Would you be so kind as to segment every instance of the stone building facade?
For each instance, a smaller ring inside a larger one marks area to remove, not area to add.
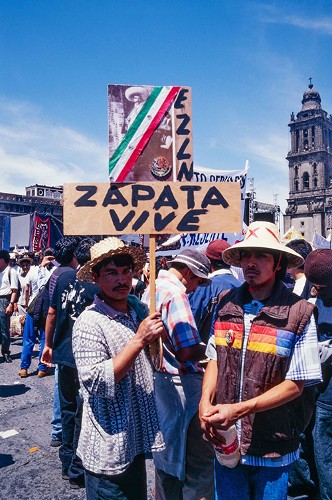
[[[315,230],[326,237],[332,229],[332,116],[322,109],[320,94],[314,89],[310,79],[310,83],[303,95],[301,111],[296,116],[292,113],[289,125],[291,136],[291,148],[286,158],[289,164],[289,193],[288,204],[284,218],[284,228],[285,232],[292,226],[300,232],[306,240],[311,241]]]
[[[5,241],[6,228],[12,218],[29,214],[32,216],[36,211],[40,216],[49,216],[58,222],[62,230],[63,210],[62,202],[63,192],[63,186],[52,187],[36,184],[26,188],[26,194],[24,195],[0,192],[0,249],[6,248]]]

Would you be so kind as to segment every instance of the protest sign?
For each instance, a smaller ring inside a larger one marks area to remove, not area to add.
[[[65,234],[78,235],[85,235],[106,234],[110,235],[123,234],[151,234],[213,232],[217,224],[221,224],[225,231],[240,231],[242,225],[240,209],[240,187],[239,183],[172,183],[154,183],[143,182],[130,184],[65,184],[64,189],[64,228]]]
[[[223,239],[232,245],[237,241],[243,239],[243,228],[237,232],[228,232],[222,220],[217,220],[213,231],[201,233],[186,233],[178,237],[176,242],[173,241],[174,237],[170,236],[168,240],[164,240],[161,245],[158,245],[157,252],[157,256],[162,256],[179,253],[189,247],[201,251],[205,250],[208,244],[215,239]],[[217,185],[232,182],[239,183],[241,196],[241,220],[243,221],[244,215],[246,188],[246,183],[249,166],[249,162],[246,162],[244,169],[235,170],[215,169],[209,169],[196,165],[194,166],[193,181],[204,183],[211,182]]]
[[[190,87],[172,86],[165,86],[155,87],[151,86],[109,85],[108,90],[109,159],[109,175],[111,182],[158,181],[191,181],[193,173],[192,142],[191,107],[191,91]]]

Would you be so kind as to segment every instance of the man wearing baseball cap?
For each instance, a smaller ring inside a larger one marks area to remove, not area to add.
[[[207,355],[210,359],[205,373],[200,408],[200,417],[205,434],[219,449],[223,440],[218,435],[218,429],[227,430],[235,423],[239,442],[240,460],[234,469],[215,462],[216,497],[229,499],[252,498],[286,499],[289,467],[298,458],[299,436],[309,421],[314,407],[314,390],[306,386],[318,383],[321,378],[315,322],[312,317],[314,306],[289,291],[282,282],[287,267],[295,267],[303,262],[302,257],[293,250],[282,245],[277,227],[269,222],[258,221],[249,225],[244,240],[226,249],[222,258],[231,265],[242,267],[246,282],[241,286],[221,294],[214,326],[214,334],[210,339],[207,349]]]
[[[162,366],[155,371],[155,393],[160,423],[166,446],[165,450],[153,454],[156,471],[156,500],[205,499],[214,500],[213,449],[211,443],[203,440],[198,417],[198,406],[202,389],[203,370],[199,363],[205,356],[205,346],[201,341],[190,306],[187,294],[194,291],[199,287],[211,284],[209,277],[210,263],[206,256],[196,250],[188,248],[179,253],[171,262],[169,270],[160,270],[156,282],[156,309],[160,314],[167,334],[163,336],[163,351]],[[150,297],[149,287],[143,296],[143,302],[149,303]]]
[[[233,273],[229,264],[225,263],[222,257],[223,252],[231,245],[226,241],[221,239],[217,239],[209,243],[204,253],[208,258],[211,264],[209,277],[211,280],[211,284],[205,287],[200,287],[194,292],[189,295],[189,299],[192,310],[202,341],[207,342],[210,334],[210,330],[218,295],[223,291],[232,288],[240,286],[240,282]]]

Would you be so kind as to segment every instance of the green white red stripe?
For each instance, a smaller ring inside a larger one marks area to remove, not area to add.
[[[176,97],[180,89],[180,86],[165,86],[163,87],[154,87],[151,93],[120,143],[109,161],[109,173],[110,179],[114,182],[123,182],[154,132],[160,123],[164,115]]]

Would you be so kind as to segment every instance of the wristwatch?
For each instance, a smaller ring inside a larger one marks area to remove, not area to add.
[[[14,306],[15,303],[13,302],[9,302],[11,303],[9,304]]]

